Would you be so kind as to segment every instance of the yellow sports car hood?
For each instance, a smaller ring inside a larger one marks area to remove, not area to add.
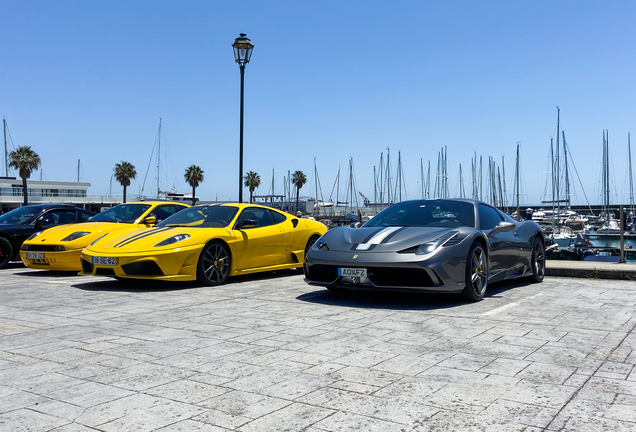
[[[107,233],[124,229],[136,229],[138,225],[106,222],[87,222],[55,227],[43,231],[38,235],[32,239],[24,242],[25,245],[60,245],[64,246],[68,249],[76,249],[83,248],[99,237]]]
[[[88,250],[98,253],[117,254],[157,250],[162,250],[201,244],[206,242],[211,238],[232,237],[231,231],[221,228],[164,227],[162,228],[157,227],[148,229],[137,229],[121,231],[106,236],[98,241],[93,245],[89,246]]]

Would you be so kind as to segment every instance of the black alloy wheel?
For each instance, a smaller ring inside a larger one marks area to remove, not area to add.
[[[199,258],[197,272],[197,280],[204,285],[214,286],[223,284],[229,275],[231,264],[231,256],[228,247],[223,242],[215,241],[207,245],[203,250]]]
[[[9,240],[3,237],[0,237],[0,269],[5,268],[12,259],[13,257],[13,248]]]
[[[532,275],[528,277],[528,280],[533,283],[538,283],[542,282],[545,276],[545,270],[546,266],[545,257],[545,248],[543,240],[537,236],[534,241],[533,250],[531,258],[531,263]]]
[[[481,243],[477,242],[473,244],[467,257],[466,266],[466,285],[462,293],[462,294],[467,300],[475,302],[482,300],[486,292],[488,281],[488,258],[483,246]]]

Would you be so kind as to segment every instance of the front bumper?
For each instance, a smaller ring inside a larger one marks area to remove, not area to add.
[[[55,271],[69,271],[78,272],[82,270],[80,259],[82,249],[75,250],[61,251],[52,252],[54,251],[36,252],[37,253],[42,253],[45,257],[42,259],[27,259],[26,257],[27,251],[20,250],[20,257],[23,262],[28,268],[37,269],[43,269]]]
[[[403,291],[442,292],[458,292],[464,289],[466,268],[465,259],[459,259],[447,251],[441,251],[429,257],[412,254],[388,253],[357,253],[354,261],[352,252],[309,252],[303,266],[306,283],[313,285],[351,289],[365,289]],[[368,276],[358,278],[338,275],[338,268],[366,268]]]
[[[81,264],[82,268],[80,274],[85,275],[107,276],[136,279],[146,279],[180,281],[191,281],[196,280],[196,275],[198,260],[203,244],[181,248],[158,251],[150,251],[122,254],[107,254],[84,250],[81,255]],[[116,265],[93,264],[93,257],[113,257],[116,261]]]

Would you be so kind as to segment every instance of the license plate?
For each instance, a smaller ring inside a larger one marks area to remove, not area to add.
[[[92,264],[95,265],[115,266],[116,264],[116,258],[114,257],[103,257],[95,256],[93,257],[92,258]]]
[[[341,276],[364,277],[367,277],[367,269],[365,268],[338,268],[338,275]]]
[[[28,259],[32,259],[43,260],[44,258],[44,253],[32,252],[26,252],[26,258]]]

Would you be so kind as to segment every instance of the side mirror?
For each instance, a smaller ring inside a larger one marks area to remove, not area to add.
[[[43,216],[36,220],[35,224],[35,228],[39,228],[48,226],[53,224],[53,221],[47,217]]]
[[[253,228],[258,226],[258,222],[255,220],[251,219],[247,219],[240,222],[236,225],[236,229],[239,230],[245,228]]]
[[[496,225],[494,229],[490,231],[489,236],[491,236],[501,232],[508,232],[512,231],[516,228],[516,224],[509,222],[507,222],[503,221]]]
[[[141,223],[148,225],[153,225],[157,223],[157,218],[154,216],[149,216],[142,220]]]
[[[362,224],[361,222],[355,222],[351,224],[350,223],[350,227],[355,228],[359,228],[363,225]]]

